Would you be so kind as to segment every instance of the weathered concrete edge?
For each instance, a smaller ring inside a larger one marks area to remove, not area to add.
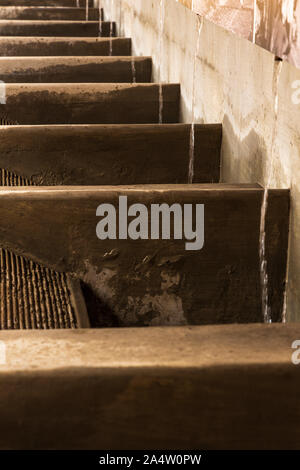
[[[51,332],[1,332],[0,338],[7,346],[7,366],[0,366],[0,449],[186,449],[299,449],[300,435],[300,409],[299,404],[300,368],[291,363],[291,344],[300,334],[300,325],[284,325],[261,325],[99,330],[86,330]],[[17,360],[12,364],[11,351]]]
[[[200,369],[214,367],[244,367],[254,365],[260,365],[266,369],[272,365],[283,365],[293,368],[298,367],[292,364],[292,355],[295,350],[291,347],[295,340],[300,339],[300,324],[277,324],[269,325],[261,324],[237,325],[228,325],[166,327],[142,328],[88,329],[61,331],[0,331],[0,339],[6,347],[6,364],[0,366],[0,375],[2,379],[7,373],[24,372],[35,375],[39,371],[56,371],[63,369],[72,375],[75,369],[88,370],[92,369],[97,373],[107,369],[114,369],[119,372],[123,369],[150,369],[154,368],[189,369]]]

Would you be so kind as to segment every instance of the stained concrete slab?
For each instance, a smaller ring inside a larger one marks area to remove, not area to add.
[[[238,322],[249,323],[263,321],[261,294],[259,249],[261,210],[264,190],[256,185],[163,185],[76,187],[68,186],[54,187],[0,188],[0,245],[12,251],[30,258],[48,267],[73,274],[84,282],[84,292],[89,312],[93,312],[91,326],[139,326],[230,323]],[[205,240],[203,249],[199,251],[186,251],[185,240],[164,239],[114,240],[99,240],[96,235],[96,226],[100,219],[95,213],[100,204],[112,204],[119,214],[119,196],[127,196],[129,205],[142,202],[149,210],[151,204],[205,204]],[[266,253],[268,264],[268,289],[272,321],[282,321],[287,251],[289,204],[289,192],[282,190],[270,190],[266,223]]]
[[[0,104],[0,118],[2,113],[7,119],[18,124],[100,124],[114,124],[159,123],[159,104],[159,85],[151,83],[139,84],[112,84],[94,83],[88,84],[84,83],[76,84],[72,83],[64,84],[48,83],[46,84],[6,84],[6,104]],[[176,84],[168,84],[162,86],[163,104],[162,123],[174,123],[178,122],[179,111],[180,85]]]
[[[152,61],[150,57],[87,57],[83,56],[79,57],[61,56],[59,57],[10,57],[8,58],[0,57],[0,78],[6,83],[134,83],[144,83],[151,82],[152,68]]]
[[[20,20],[0,20],[0,35],[5,36],[23,36],[27,37],[42,36],[46,36],[63,37],[67,36],[76,37],[99,37],[99,21],[38,21],[30,20],[32,21]],[[116,26],[115,22],[108,22],[102,21],[102,31],[101,36],[108,37],[116,35]]]
[[[300,383],[299,365],[292,365],[292,343],[300,337],[299,325],[243,325],[168,328],[88,330],[49,332],[0,332],[0,339],[6,347],[6,363],[0,366],[0,418],[1,449],[156,449],[299,449],[300,435],[299,425],[300,409],[298,394]]]
[[[50,7],[44,6],[36,7],[32,6],[10,7],[8,6],[4,7],[0,5],[0,19],[21,20],[73,20],[82,21],[86,20],[86,8],[66,7]],[[100,13],[98,8],[89,8],[88,13],[88,20],[99,20]],[[101,10],[101,17],[103,20],[103,10]]]
[[[152,125],[112,125],[8,126],[0,128],[0,167],[38,185],[97,185],[102,184],[117,185],[163,183],[188,183],[191,126],[183,124],[162,125],[154,124]],[[218,125],[196,125],[194,130],[195,136],[194,159],[194,183],[218,182],[220,175],[220,155],[222,128]]]
[[[105,38],[97,37],[93,38],[63,37],[0,37],[0,56],[7,57],[42,56],[107,56],[111,54],[118,56],[126,56],[131,55],[131,38]]]
[[[80,7],[85,7],[86,3],[86,0],[4,0],[0,0],[0,6],[24,6],[24,2],[26,2],[26,6],[41,6],[41,1],[43,6],[62,7],[62,6],[67,7],[77,7],[77,3],[78,3]],[[93,0],[87,0],[89,1],[89,5],[92,6],[93,4]]]

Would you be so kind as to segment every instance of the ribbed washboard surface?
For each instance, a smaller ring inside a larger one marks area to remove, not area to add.
[[[5,169],[0,169],[0,186],[31,186],[35,185],[34,183],[27,179],[21,176],[15,174]]]
[[[57,272],[41,266],[34,262],[4,249],[0,249],[0,329],[46,329],[77,328],[77,321],[66,274]],[[34,184],[28,180],[4,169],[0,169],[0,186],[29,186]]]
[[[42,267],[38,264],[21,256],[18,256],[4,249],[0,249],[0,297],[1,329],[45,329],[76,328],[77,324],[68,286],[66,274],[56,272],[47,268]]]

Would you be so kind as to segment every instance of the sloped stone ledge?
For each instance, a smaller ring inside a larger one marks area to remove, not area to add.
[[[300,416],[299,398],[300,366],[292,364],[292,343],[300,337],[300,325],[233,325],[223,326],[133,329],[87,330],[56,332],[0,332],[0,339],[6,346],[7,364],[0,366],[0,432],[2,449],[75,448],[130,449],[197,448],[201,449],[222,448],[298,448],[300,440],[299,420]]]

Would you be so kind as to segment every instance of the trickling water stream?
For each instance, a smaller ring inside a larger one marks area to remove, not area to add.
[[[274,170],[274,156],[275,138],[276,126],[278,115],[278,98],[280,74],[282,69],[282,61],[275,61],[274,68],[274,73],[273,86],[275,95],[274,102],[274,125],[272,135],[272,146],[270,158],[270,167],[267,182],[265,187],[261,209],[260,234],[259,246],[260,264],[261,296],[262,294],[262,308],[263,318],[265,323],[272,323],[272,312],[271,307],[269,304],[269,290],[268,267],[266,253],[266,218],[268,209],[269,195],[269,190],[271,183]]]
[[[89,0],[86,0],[86,21],[90,20],[89,19]]]
[[[98,37],[101,37],[102,35],[102,5],[101,0],[98,0],[99,17],[99,22]]]
[[[287,322],[287,296],[288,278],[288,267],[290,266],[289,261],[289,251],[288,249],[288,254],[286,267],[286,271],[285,286],[283,303],[282,316],[282,322],[285,323]]]
[[[253,0],[253,34],[252,41],[255,45],[256,41],[256,30],[257,12],[257,0]]]
[[[110,39],[109,44],[109,55],[112,56],[113,50],[113,18],[114,4],[114,0],[110,0],[110,31],[109,35]]]
[[[190,132],[189,149],[189,160],[188,179],[188,183],[191,184],[193,183],[194,175],[194,165],[195,143],[195,95],[196,73],[196,63],[200,48],[200,39],[203,26],[203,17],[197,16],[199,23],[197,41],[195,51],[193,67],[193,75],[192,98],[192,119]]]
[[[159,124],[162,124],[163,120],[163,85],[162,81],[163,65],[163,37],[164,27],[165,7],[164,0],[160,0],[160,18],[159,39],[159,69],[160,67],[159,74],[159,121],[158,119]]]
[[[267,266],[266,249],[266,218],[268,206],[268,189],[266,186],[264,193],[261,209],[260,232],[260,244],[259,248],[260,262],[260,275],[261,287],[262,309],[263,317],[265,323],[272,323],[272,314],[271,309],[269,305],[269,292],[268,285],[269,287],[268,278]]]
[[[131,62],[132,78],[132,83],[136,84],[136,72],[135,59],[133,54],[132,54],[131,58]]]

